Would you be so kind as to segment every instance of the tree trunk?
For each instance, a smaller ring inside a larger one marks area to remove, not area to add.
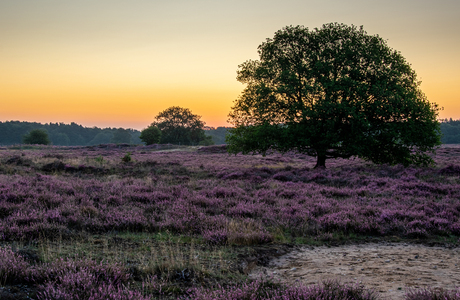
[[[315,169],[320,168],[325,168],[326,157],[327,156],[323,154],[323,155],[318,154],[317,157],[317,162],[315,167],[314,167]]]

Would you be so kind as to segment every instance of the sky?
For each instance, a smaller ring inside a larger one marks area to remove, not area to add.
[[[235,79],[238,65],[250,59],[258,59],[257,47],[277,31],[288,25],[302,25],[311,29],[333,22],[363,26],[369,35],[377,34],[386,40],[390,47],[401,52],[422,81],[421,88],[429,100],[443,108],[438,117],[460,119],[460,0],[281,0],[124,0],[0,0],[0,121],[62,122],[67,123],[74,122],[89,127],[121,127],[141,130],[149,125],[157,114],[171,106],[181,106],[200,116],[207,126],[228,126],[227,119],[233,103],[245,87]]]

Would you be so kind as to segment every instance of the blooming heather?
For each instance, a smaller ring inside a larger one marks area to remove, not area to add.
[[[156,232],[164,230],[187,235],[201,235],[211,242],[228,241],[229,224],[252,224],[250,229],[241,229],[240,233],[233,231],[233,236],[240,234],[243,238],[234,238],[235,243],[243,243],[249,239],[256,243],[272,241],[271,232],[278,228],[289,231],[292,236],[316,235],[331,232],[338,232],[380,236],[391,235],[418,237],[433,235],[460,235],[460,194],[456,148],[450,149],[441,148],[436,158],[439,168],[404,168],[400,166],[377,166],[357,160],[351,162],[338,160],[325,170],[313,170],[308,167],[314,163],[307,158],[293,154],[282,156],[276,153],[268,156],[230,156],[221,153],[132,151],[133,163],[122,164],[120,159],[124,154],[123,150],[83,149],[62,150],[58,148],[47,148],[41,151],[2,152],[3,170],[0,180],[0,240],[37,239],[40,234],[52,237],[68,235],[81,230],[97,233],[120,231]],[[104,157],[105,165],[101,165],[99,157]],[[57,168],[44,168],[50,164]]]
[[[124,163],[122,159],[128,151],[115,145],[106,145],[99,147],[46,147],[31,150],[9,149],[0,151],[0,243],[15,241],[70,238],[82,232],[102,234],[124,231],[135,232],[162,232],[197,237],[212,245],[254,245],[276,241],[281,232],[289,239],[300,237],[325,238],[337,233],[367,236],[392,236],[424,238],[434,236],[460,236],[460,148],[440,148],[433,157],[438,165],[428,168],[376,165],[360,160],[332,160],[324,170],[312,169],[315,163],[311,158],[294,153],[246,156],[221,153],[217,151],[162,151],[159,146],[130,148],[132,161]],[[0,284],[33,284],[41,286],[40,299],[149,299],[127,285],[131,276],[122,266],[101,264],[88,260],[63,260],[37,264],[28,261],[10,248],[0,247]],[[338,285],[320,285],[312,287],[287,287],[256,281],[238,287],[192,290],[189,295],[193,299],[233,298],[238,299],[369,299],[375,299],[374,295],[358,288]],[[417,291],[407,293],[407,299],[434,299],[438,297],[431,290]],[[459,299],[457,291],[445,293],[445,299]],[[148,286],[158,288],[162,285],[151,281]]]

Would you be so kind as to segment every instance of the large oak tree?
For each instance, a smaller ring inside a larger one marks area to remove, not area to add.
[[[433,161],[425,153],[440,144],[439,124],[437,120],[438,107],[430,103],[420,89],[415,71],[400,53],[390,48],[379,35],[369,35],[361,28],[331,22],[313,30],[299,26],[288,26],[276,32],[274,38],[265,40],[258,48],[260,60],[249,60],[239,66],[237,80],[247,86],[234,104],[228,120],[235,126],[227,140],[230,153],[264,153],[271,148],[282,152],[293,150],[317,157],[317,167],[324,167],[327,158],[339,158],[360,157],[378,163],[426,164]]]

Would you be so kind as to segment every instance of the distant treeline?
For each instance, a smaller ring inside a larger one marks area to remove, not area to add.
[[[9,121],[5,122],[0,122],[0,145],[6,145],[21,144],[24,135],[35,129],[42,129],[46,130],[53,145],[71,146],[90,145],[95,145],[113,143],[143,144],[139,137],[140,131],[132,129],[112,128],[106,128],[102,129],[97,127],[84,127],[75,123],[68,124],[60,123],[52,123],[44,124],[33,122]],[[460,144],[460,120],[444,119],[441,122],[442,144]],[[215,144],[225,144],[225,136],[230,128],[228,127],[216,127],[218,128],[205,130],[205,134],[212,137]]]
[[[451,118],[449,119],[445,119],[441,120],[441,130],[442,136],[441,140],[443,144],[460,144],[460,120],[454,120]]]
[[[0,145],[6,145],[21,144],[23,141],[23,136],[27,134],[34,129],[42,129],[46,131],[53,145],[68,146],[91,145],[114,143],[119,143],[140,144],[143,142],[139,139],[140,131],[132,129],[114,128],[106,128],[102,129],[97,127],[87,128],[72,122],[71,124],[57,123],[52,123],[44,124],[32,122],[9,121],[5,122],[0,122]]]
[[[216,127],[218,128],[205,130],[205,134],[212,137],[214,144],[218,145],[222,144],[226,144],[225,137],[230,127]]]
[[[44,124],[33,122],[8,121],[6,122],[0,122],[0,145],[7,145],[22,144],[24,135],[28,134],[32,129],[44,129],[47,133],[53,145],[66,146],[84,146],[114,143],[143,144],[139,137],[141,132],[133,129],[112,128],[84,127],[75,123],[68,124],[60,123],[50,123]],[[228,129],[224,127],[219,127],[216,129],[205,130],[206,135],[212,136],[215,144],[225,144],[225,135]]]

